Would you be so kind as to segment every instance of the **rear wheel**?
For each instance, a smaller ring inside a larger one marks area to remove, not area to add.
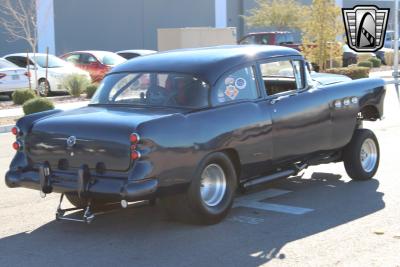
[[[344,150],[343,156],[344,164],[346,171],[351,178],[355,180],[367,180],[372,178],[376,174],[379,164],[380,157],[379,144],[377,139],[375,135],[371,130],[365,129],[357,129],[355,132],[351,141]]]
[[[237,182],[236,173],[231,161],[226,154],[218,152],[210,155],[203,160],[188,189],[185,193],[164,198],[160,200],[160,203],[174,219],[176,219],[191,223],[200,224],[216,224],[225,218],[229,211],[232,205]]]

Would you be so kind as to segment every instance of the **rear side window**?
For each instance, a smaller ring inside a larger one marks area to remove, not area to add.
[[[73,54],[68,56],[64,59],[68,62],[72,62],[71,63],[75,64],[79,63],[80,54]]]
[[[19,67],[24,68],[28,67],[27,66],[27,61],[26,57],[16,56],[9,56],[11,57],[6,57],[7,60],[13,63]],[[30,64],[33,65],[35,65],[31,62],[30,60]]]
[[[259,95],[256,83],[255,75],[253,67],[244,67],[229,74],[220,79],[213,91],[212,100],[213,104],[219,104],[236,101],[243,100],[247,100],[258,99]]]

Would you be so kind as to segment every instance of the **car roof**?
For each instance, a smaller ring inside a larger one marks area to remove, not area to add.
[[[27,53],[14,53],[12,54],[8,54],[4,56],[3,57],[3,58],[11,56],[17,56],[26,57]],[[42,53],[28,53],[29,58],[30,57],[35,55],[38,56],[45,56],[48,54]],[[53,56],[55,55],[49,54],[49,56]]]
[[[155,53],[157,53],[157,51],[153,50],[137,49],[133,49],[135,50],[123,50],[115,52],[115,53],[119,54],[120,53],[132,53],[141,55],[145,55]]]
[[[288,47],[267,45],[230,45],[228,46],[220,46],[200,48],[183,49],[161,52],[129,60],[113,68],[110,73],[123,72],[172,72],[192,74],[212,84],[214,84],[223,73],[237,66],[252,63],[256,60],[274,57],[291,56],[302,56],[297,50]]]

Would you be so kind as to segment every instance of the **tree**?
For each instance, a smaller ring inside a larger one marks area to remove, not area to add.
[[[243,16],[248,26],[263,27],[275,27],[279,30],[285,30],[289,28],[295,29],[299,29],[301,27],[301,23],[303,19],[303,12],[304,6],[300,4],[295,0],[256,0],[258,7],[253,9],[249,10],[250,16]]]
[[[323,70],[327,68],[330,59],[339,60],[342,55],[342,45],[335,39],[344,33],[343,24],[341,20],[341,13],[340,8],[336,6],[334,0],[313,0],[311,7],[305,9],[305,17],[307,18],[302,25],[303,39],[303,44],[302,49],[305,56],[308,60],[318,65]]]
[[[0,16],[0,26],[8,33],[10,37],[10,41],[20,40],[20,39],[24,40],[28,43],[30,47],[32,52],[36,52],[37,42],[36,12],[36,1],[31,0],[24,3],[20,0],[0,0],[0,13],[4,16]]]

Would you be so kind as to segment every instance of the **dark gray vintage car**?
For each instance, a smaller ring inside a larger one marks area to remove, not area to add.
[[[136,58],[114,68],[105,78],[88,106],[70,111],[53,110],[23,117],[12,130],[17,139],[13,145],[17,152],[6,175],[6,182],[9,187],[24,187],[38,190],[46,194],[53,192],[62,193],[60,203],[64,194],[74,206],[85,209],[83,221],[90,222],[93,217],[92,208],[118,202],[125,208],[128,202],[140,200],[158,201],[174,217],[197,223],[212,224],[221,221],[229,212],[236,191],[276,179],[295,175],[308,166],[343,161],[348,174],[352,179],[365,180],[372,178],[377,170],[379,162],[379,147],[377,139],[371,131],[361,127],[364,120],[374,121],[382,117],[385,91],[384,81],[380,79],[341,80],[337,83],[312,81],[303,58],[295,49],[275,46],[224,46],[219,47],[172,51]],[[57,219],[65,219],[64,210],[58,207]]]

